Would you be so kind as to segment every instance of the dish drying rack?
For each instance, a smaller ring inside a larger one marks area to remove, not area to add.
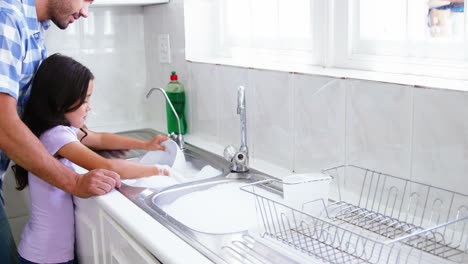
[[[343,165],[324,170],[323,173],[332,177],[328,200],[305,201],[300,209],[292,208],[283,197],[267,195],[266,189],[271,189],[271,185],[282,184],[281,181],[273,180],[260,181],[240,188],[254,196],[260,219],[261,235],[279,241],[301,252],[318,258],[328,263],[468,263],[468,195],[432,186],[353,165]],[[322,205],[322,210],[316,212],[317,204]],[[316,210],[308,210],[309,207]]]

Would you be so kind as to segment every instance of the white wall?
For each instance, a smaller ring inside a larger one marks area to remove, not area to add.
[[[260,164],[264,160],[298,172],[311,171],[345,163],[358,165],[467,193],[468,176],[468,93],[359,80],[335,78],[195,63],[184,61],[183,0],[173,0],[168,4],[145,7],[144,12],[148,86],[166,84],[170,70],[177,70],[186,87],[188,96],[189,134],[217,143],[222,146],[229,144],[239,144],[239,120],[236,114],[236,87],[244,83],[247,88],[248,141],[255,163]],[[173,64],[159,64],[156,43],[158,34],[170,34]],[[158,129],[164,129],[163,103],[155,103],[159,98],[154,98],[156,113],[150,113]]]
[[[124,7],[94,7],[90,9],[89,18],[79,20],[71,25],[65,30],[60,30],[53,24],[46,33],[46,43],[50,55],[57,52],[73,57],[91,69],[95,77],[95,87],[91,103],[93,111],[88,118],[88,126],[98,130],[102,127],[123,125],[123,129],[128,122],[134,124],[146,121],[145,110],[143,100],[146,90],[146,66],[145,41],[143,29],[143,6],[126,6]],[[132,127],[129,123],[128,127]]]
[[[75,56],[91,68],[96,76],[96,87],[92,103],[96,116],[91,119],[89,125],[96,128],[119,124],[143,123],[165,132],[165,108],[162,95],[156,94],[146,101],[143,96],[150,87],[163,86],[168,82],[170,71],[176,70],[187,89],[189,137],[198,138],[224,146],[230,144],[239,144],[239,119],[236,113],[236,87],[243,83],[247,89],[248,141],[254,165],[268,162],[295,172],[314,171],[339,164],[350,163],[460,191],[466,193],[468,162],[468,93],[368,81],[317,76],[204,64],[185,61],[184,46],[183,0],[172,0],[167,4],[138,7],[93,7],[90,19],[78,22],[76,31],[59,32],[55,29],[49,31],[47,42],[51,53],[56,50]],[[158,34],[170,34],[172,59],[172,64],[159,63],[157,44]],[[112,28],[112,35],[104,35],[105,28]],[[106,13],[110,14],[111,22],[106,22]],[[95,35],[86,33],[93,27]]]

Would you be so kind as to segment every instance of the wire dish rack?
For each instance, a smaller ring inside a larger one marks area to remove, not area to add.
[[[332,177],[328,200],[305,201],[300,209],[289,206],[282,196],[267,195],[266,189],[271,189],[271,185],[282,183],[275,180],[263,181],[244,186],[241,189],[254,195],[261,223],[260,228],[262,237],[270,237],[302,252],[316,257],[328,263],[468,263],[468,195],[416,182],[360,167],[351,165],[343,165],[322,171]],[[317,202],[323,209],[317,214]],[[308,211],[308,207],[316,209]]]

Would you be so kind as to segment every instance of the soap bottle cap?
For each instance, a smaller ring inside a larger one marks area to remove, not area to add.
[[[178,75],[177,77],[176,71],[172,71],[171,74],[170,79],[171,81],[178,80]]]

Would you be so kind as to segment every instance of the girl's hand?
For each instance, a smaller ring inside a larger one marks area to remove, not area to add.
[[[165,176],[170,176],[170,173],[171,175],[169,168],[170,170],[170,167],[165,165],[163,166],[159,165],[155,165],[156,169],[157,167],[158,174],[156,175]]]
[[[165,150],[165,147],[160,145],[162,142],[168,140],[169,138],[165,136],[159,135],[158,135],[146,143],[146,150]]]

